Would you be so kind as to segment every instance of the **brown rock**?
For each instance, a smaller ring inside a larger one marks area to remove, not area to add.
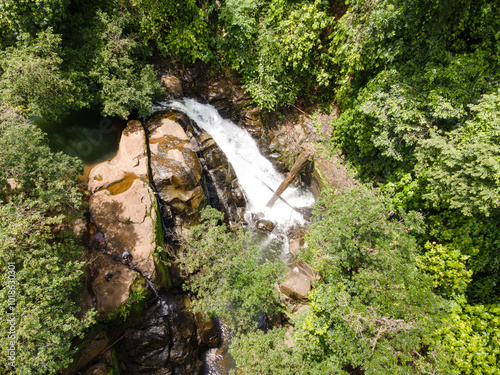
[[[96,253],[89,267],[92,276],[91,289],[97,301],[97,309],[102,311],[116,307],[121,305],[128,299],[130,287],[136,278],[138,274],[131,270],[126,266],[120,263],[114,261],[108,256],[101,253]],[[108,282],[105,278],[106,275],[112,275],[111,279]]]
[[[89,210],[94,222],[99,230],[104,235],[108,251],[119,259],[124,251],[128,251],[133,257],[133,264],[147,277],[153,280],[155,271],[153,253],[156,247],[155,235],[156,213],[153,193],[147,184],[136,178],[129,189],[115,196],[107,190],[101,190],[91,196],[89,203]]]
[[[151,160],[151,169],[155,185],[161,197],[172,209],[174,213],[179,214],[185,213],[189,216],[195,213],[205,197],[199,183],[202,170],[200,162],[188,137],[181,125],[170,119],[168,113],[160,117],[156,117],[146,125],[151,133],[149,137]]]
[[[110,373],[112,369],[112,368],[107,365],[103,363],[97,363],[89,368],[89,369],[82,373],[84,375],[106,375]]]
[[[133,174],[141,178],[147,179],[147,168],[148,162],[147,155],[146,136],[143,128],[140,122],[136,120],[127,122],[127,126],[122,133],[119,145],[119,149],[115,157],[109,161],[98,164],[89,172],[89,184],[88,188],[89,192],[93,193],[103,188],[108,187],[121,181],[126,177],[126,174]]]
[[[180,79],[174,76],[162,75],[160,79],[160,82],[161,86],[165,88],[167,92],[166,91],[167,96],[175,98],[178,97],[183,96],[183,90],[182,85]]]
[[[211,83],[208,88],[208,98],[209,102],[217,101],[227,99],[231,96],[232,92],[232,89],[230,83],[225,80],[222,80]]]
[[[300,250],[301,247],[299,239],[291,239],[289,242],[289,253],[294,254],[292,255],[297,255],[297,254]]]
[[[98,241],[105,249],[107,255],[99,254],[90,258],[89,265],[91,272],[91,288],[96,297],[98,310],[107,310],[121,305],[128,299],[130,287],[138,275],[128,267],[133,266],[149,279],[154,280],[156,276],[154,253],[157,246],[157,217],[156,200],[152,191],[147,182],[147,163],[146,136],[140,121],[129,121],[122,134],[119,150],[114,158],[95,166],[90,172],[89,189],[92,193],[89,202],[89,209],[91,218],[102,238]],[[122,264],[121,254],[127,250],[133,257],[131,262],[126,265]],[[105,280],[105,275],[111,275],[109,281]]]
[[[318,278],[318,277],[312,268],[303,261],[298,261],[288,272],[285,280],[279,287],[280,291],[285,295],[291,298],[299,301],[303,303],[308,303],[308,294],[312,286],[312,280]]]
[[[88,339],[88,344],[86,344],[83,350],[79,353],[78,360],[74,363],[68,368],[61,371],[62,374],[76,374],[80,370],[86,367],[92,363],[99,356],[105,351],[109,343],[103,331],[96,332],[94,331]]]
[[[260,231],[270,233],[274,229],[275,225],[275,223],[269,220],[265,219],[261,219],[257,221],[255,225],[255,228]]]
[[[195,313],[195,321],[197,329],[198,346],[207,346],[213,348],[218,347],[219,341],[219,337],[218,332],[213,319],[212,318],[201,313]]]

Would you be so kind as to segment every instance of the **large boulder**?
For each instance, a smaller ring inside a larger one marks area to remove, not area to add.
[[[217,330],[212,319],[208,319],[198,314],[193,314],[189,297],[183,294],[166,297],[162,296],[158,301],[145,312],[147,319],[137,326],[127,330],[123,337],[115,346],[120,365],[129,374],[202,374],[202,364],[199,358],[201,348],[209,346],[214,348],[218,342]]]
[[[159,260],[154,258],[154,252],[164,239],[159,222],[158,207],[154,194],[147,181],[148,163],[145,132],[139,121],[130,121],[123,132],[118,151],[113,159],[96,165],[89,173],[89,190],[92,194],[89,201],[89,208],[91,219],[99,232],[102,253],[91,257],[89,264],[92,276],[91,287],[97,301],[98,310],[109,310],[124,303],[129,295],[129,290],[139,273],[149,280],[155,280],[160,284],[165,284],[168,280],[167,272]],[[127,263],[122,261],[121,256],[126,250],[132,255],[132,260]]]
[[[202,170],[201,164],[187,135],[180,124],[170,118],[168,114],[154,116],[148,122],[147,127],[149,134],[150,160],[151,170],[154,183],[162,200],[171,207],[173,213],[189,218],[197,216],[200,206],[204,200],[204,196],[200,181]]]
[[[71,366],[61,371],[61,375],[68,375],[81,373],[79,371],[87,367],[97,360],[108,347],[110,343],[104,331],[99,329],[92,329],[86,338],[79,346],[81,350],[78,356]],[[97,375],[100,372],[92,372],[92,371],[87,374]],[[101,368],[103,367],[96,364],[95,368]]]
[[[313,280],[319,278],[313,269],[304,261],[298,261],[288,272],[284,282],[279,286],[279,290],[286,296],[302,303],[308,303],[308,294],[311,289]]]
[[[132,120],[127,123],[127,127],[123,130],[116,156],[110,160],[99,164],[93,167],[89,174],[89,181],[88,190],[93,193],[103,188],[106,188],[123,180],[127,177],[136,176],[145,180],[147,179],[148,167],[148,161],[146,137],[142,124],[136,120]]]
[[[154,264],[153,253],[157,246],[155,233],[156,219],[156,203],[153,193],[146,182],[135,178],[128,189],[117,194],[107,189],[101,190],[92,195],[89,202],[89,207],[93,221],[105,237],[108,254],[120,259],[123,252],[128,251],[132,256],[133,265],[148,279],[154,278],[155,268]]]
[[[314,161],[314,165],[311,188],[317,199],[322,191],[329,188],[341,189],[354,186],[355,180],[348,175],[345,166],[344,167],[336,157],[331,161],[323,157],[316,157]]]
[[[169,98],[175,98],[183,96],[183,90],[182,86],[181,81],[180,79],[174,76],[168,75],[162,75],[160,78],[160,83],[162,87],[166,89],[166,97]]]
[[[204,161],[204,166],[206,169],[209,181],[215,192],[212,204],[220,209],[225,215],[226,220],[231,224],[236,223],[244,219],[239,208],[244,208],[246,204],[246,200],[244,194],[239,185],[236,175],[225,154],[208,133],[202,132],[198,137],[199,148]]]
[[[92,258],[89,267],[91,278],[91,282],[90,286],[97,303],[97,309],[100,311],[108,310],[121,305],[128,299],[130,287],[138,274],[121,263],[112,260],[109,256],[101,253],[96,253]]]

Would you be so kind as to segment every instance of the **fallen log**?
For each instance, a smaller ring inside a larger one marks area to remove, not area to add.
[[[302,211],[298,208],[293,206],[286,201],[283,197],[279,197],[279,199],[292,209],[296,211],[297,212],[302,214]],[[263,181],[259,179],[271,192],[275,193],[275,191],[268,185]]]
[[[292,167],[285,179],[280,185],[272,197],[269,201],[266,206],[268,207],[272,207],[276,201],[288,187],[295,177],[300,171],[307,162],[310,156],[309,152],[303,151],[298,158]]]

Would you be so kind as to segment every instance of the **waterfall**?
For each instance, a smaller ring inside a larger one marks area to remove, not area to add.
[[[186,98],[181,100],[164,103],[160,103],[162,107],[178,111],[184,113],[202,129],[212,136],[215,141],[225,154],[234,169],[241,187],[244,191],[248,201],[245,216],[250,222],[252,213],[263,214],[265,218],[274,221],[282,231],[294,224],[303,224],[305,221],[301,214],[297,212],[281,200],[277,201],[272,208],[265,206],[274,193],[270,189],[275,191],[285,177],[275,169],[270,161],[261,154],[255,141],[246,130],[241,128],[229,120],[223,119],[215,108],[209,105],[199,103],[193,99]],[[303,189],[298,189],[290,186],[281,196],[293,207],[308,207],[314,203],[314,198],[311,192]]]

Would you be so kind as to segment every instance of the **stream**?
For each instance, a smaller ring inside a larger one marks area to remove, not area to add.
[[[200,103],[193,99],[187,98],[183,100],[159,103],[164,107],[184,113],[202,129],[212,136],[215,141],[225,154],[235,171],[240,185],[244,191],[247,198],[246,221],[251,222],[251,214],[262,214],[267,219],[276,223],[279,231],[286,232],[286,229],[295,224],[305,224],[303,216],[279,199],[271,208],[265,206],[285,177],[275,169],[271,162],[262,155],[255,141],[246,130],[241,128],[229,120],[223,119],[215,108],[210,105]],[[289,204],[295,207],[310,207],[314,202],[314,198],[311,192],[305,189],[298,189],[291,186],[281,195]]]
[[[301,214],[293,208],[311,207],[314,202],[314,197],[309,189],[289,186],[282,195],[283,200],[278,200],[271,208],[266,205],[285,177],[275,169],[271,162],[261,154],[256,142],[245,129],[241,128],[230,120],[224,119],[212,105],[202,104],[193,99],[185,98],[180,100],[159,103],[155,110],[169,109],[186,114],[201,129],[205,131],[211,136],[226,155],[234,170],[247,201],[245,212],[245,220],[249,225],[249,229],[255,232],[255,242],[261,250],[263,259],[268,260],[280,259],[289,263],[288,241],[287,234],[291,226],[303,225],[307,222]],[[270,234],[265,234],[255,231],[256,218],[271,221],[276,225]]]
[[[313,194],[309,189],[289,186],[282,195],[285,200],[278,200],[271,208],[266,205],[285,177],[275,169],[271,162],[261,154],[256,142],[247,131],[229,120],[223,118],[213,106],[200,103],[193,99],[185,98],[180,100],[159,103],[155,110],[173,110],[186,114],[201,129],[207,132],[214,140],[227,157],[235,172],[239,183],[246,197],[245,220],[249,225],[248,229],[254,232],[254,243],[259,247],[263,261],[279,259],[290,264],[290,255],[288,249],[288,230],[294,226],[307,224],[306,219],[295,208],[311,207],[315,201]],[[219,349],[211,349],[204,355],[205,375],[226,375],[234,365],[234,361],[228,353],[226,347]],[[271,233],[262,233],[255,230],[256,218],[263,218],[271,221],[276,225]],[[221,322],[217,322],[223,339],[230,340],[230,334]]]

